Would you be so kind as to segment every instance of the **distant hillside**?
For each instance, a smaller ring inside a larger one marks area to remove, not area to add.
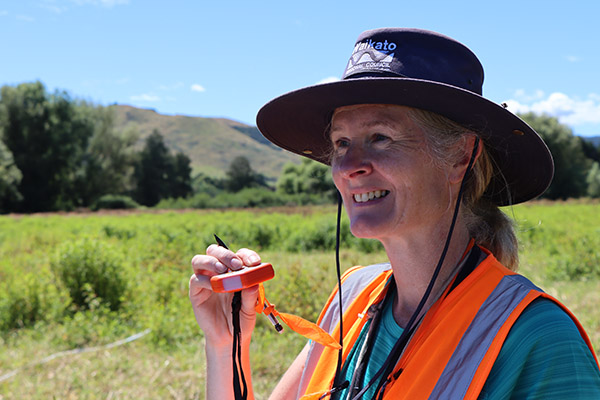
[[[599,147],[600,145],[600,136],[595,136],[591,137],[583,137],[585,140],[590,142],[595,145],[593,146]]]
[[[194,173],[202,172],[208,175],[223,177],[231,161],[237,156],[245,156],[250,162],[253,169],[263,174],[271,180],[276,180],[284,164],[290,161],[299,162],[300,157],[274,146],[262,136],[256,127],[250,126],[229,119],[161,115],[152,110],[120,105],[113,105],[116,129],[124,129],[135,128],[140,135],[140,142],[148,136],[155,128],[161,133],[168,147],[174,151],[181,151],[191,158]]]

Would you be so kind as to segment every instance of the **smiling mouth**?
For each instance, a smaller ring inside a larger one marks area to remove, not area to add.
[[[367,193],[354,194],[353,197],[355,202],[358,203],[363,203],[367,202],[371,200],[382,198],[386,196],[391,192],[387,190],[375,190],[377,191],[365,192]]]

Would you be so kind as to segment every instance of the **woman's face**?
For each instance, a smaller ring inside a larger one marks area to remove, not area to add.
[[[333,145],[333,154],[331,159],[333,179],[342,196],[350,220],[352,233],[357,237],[366,238],[386,239],[431,232],[450,209],[448,175],[434,164],[429,154],[424,131],[408,117],[407,107],[391,105],[358,105],[337,108],[332,118],[330,137]]]

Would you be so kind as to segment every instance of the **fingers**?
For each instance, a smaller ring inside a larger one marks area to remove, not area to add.
[[[210,282],[210,278],[207,276],[194,274],[190,277],[189,286],[189,297],[192,304],[194,308],[198,307],[204,303],[210,296],[213,293],[211,287]]]
[[[210,282],[210,278],[206,276],[194,274],[190,277],[189,286],[189,296],[194,306],[199,306],[213,293]],[[253,316],[255,313],[255,308],[259,292],[259,286],[256,285],[241,291],[242,299],[242,306],[241,311],[248,316]]]
[[[204,289],[211,289],[210,278],[209,276],[194,274],[190,277],[189,288],[190,286],[190,293],[195,293],[200,291]]]
[[[191,262],[194,274],[201,276],[208,276],[208,277],[224,273],[228,271],[228,267],[223,264],[220,260],[214,257],[207,255],[196,255],[192,258]]]
[[[223,247],[213,244],[208,247],[206,253],[208,255],[214,257],[220,261],[224,265],[228,268],[232,270],[238,270],[242,268],[244,264],[241,258],[237,256],[234,252]]]
[[[245,248],[241,249],[236,253],[223,247],[216,245],[211,245],[207,248],[206,255],[197,255],[192,258],[192,265],[195,274],[199,275],[212,276],[224,273],[230,270],[238,270],[246,266],[258,266],[261,262],[261,258],[255,251]]]
[[[254,251],[246,248],[242,248],[235,254],[243,261],[244,265],[249,266],[256,266],[260,264],[261,263],[261,259],[259,255]]]
[[[245,267],[254,267],[261,264],[261,258],[255,251],[245,248],[241,249],[236,253],[217,245],[210,245],[207,249],[206,254],[199,254],[194,256],[191,261],[194,274],[190,279],[190,297],[198,296],[207,288],[209,292],[213,292],[210,282],[210,278],[217,275],[223,274],[231,270],[238,270]],[[247,289],[243,291],[242,307],[245,313],[250,315],[254,313],[254,309],[258,295],[258,286]],[[204,293],[201,297],[208,295]]]

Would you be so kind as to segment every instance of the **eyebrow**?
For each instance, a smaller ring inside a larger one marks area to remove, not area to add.
[[[370,120],[360,124],[360,128],[369,128],[377,126],[383,126],[387,127],[391,129],[397,129],[397,126],[389,121],[390,120],[378,119],[373,119],[375,120]],[[332,135],[331,134],[339,130],[341,130],[341,128],[330,125],[329,132],[330,137]]]

